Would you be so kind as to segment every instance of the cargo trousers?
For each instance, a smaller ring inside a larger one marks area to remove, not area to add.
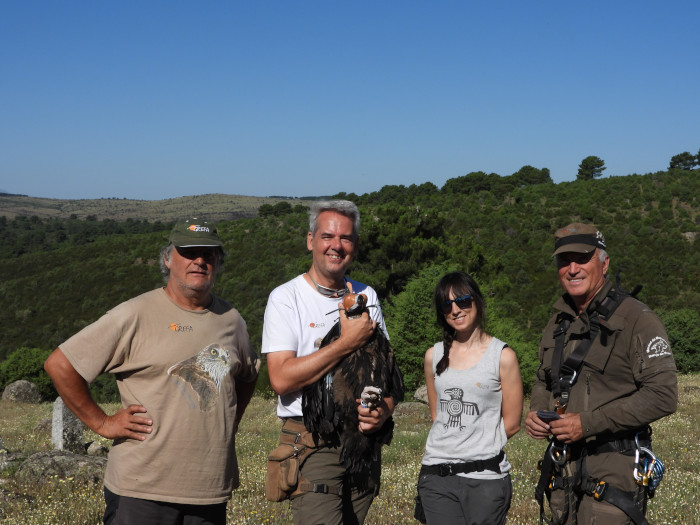
[[[299,476],[308,488],[316,486],[316,491],[309,490],[292,497],[291,503],[295,525],[363,525],[372,502],[379,490],[381,467],[381,460],[372,465],[371,471],[367,473],[366,483],[361,487],[353,486],[347,476],[346,469],[340,462],[340,447],[320,446],[306,458],[300,468]],[[295,425],[294,421],[289,421],[289,425]]]

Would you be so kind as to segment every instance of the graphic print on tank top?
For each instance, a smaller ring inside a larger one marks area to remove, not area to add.
[[[447,415],[447,420],[443,425],[445,430],[451,427],[459,428],[459,430],[464,430],[467,426],[462,424],[462,415],[479,415],[479,408],[477,403],[464,401],[464,393],[463,389],[456,387],[444,389],[443,395],[449,396],[449,400],[441,397],[440,402],[441,411]]]

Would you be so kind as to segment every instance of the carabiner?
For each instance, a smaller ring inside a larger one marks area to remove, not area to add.
[[[636,436],[635,437],[635,441],[637,442],[637,446],[635,450],[635,458],[634,465],[633,476],[638,485],[643,485],[643,478],[641,474],[639,474],[639,468],[642,467],[640,460],[640,448],[638,444]]]
[[[653,497],[655,491],[662,479],[665,472],[665,467],[662,463],[649,448],[641,446],[639,442],[639,436],[641,432],[635,434],[635,458],[633,475],[637,485],[646,486],[649,492],[649,497]]]
[[[554,464],[558,466],[562,466],[566,463],[567,455],[567,444],[563,444],[561,447],[555,446],[552,441],[552,445],[549,450],[550,456]]]

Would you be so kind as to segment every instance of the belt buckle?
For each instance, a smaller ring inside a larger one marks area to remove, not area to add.
[[[439,475],[442,477],[448,476],[453,474],[452,468],[452,464],[440,464],[439,467]]]

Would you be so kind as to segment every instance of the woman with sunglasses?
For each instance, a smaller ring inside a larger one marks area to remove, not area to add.
[[[523,405],[522,381],[516,355],[506,344],[484,331],[485,318],[484,299],[475,281],[462,271],[445,275],[438,283],[434,295],[438,326],[443,328],[443,339],[426,352],[424,366],[429,402],[433,423],[427,441],[419,477],[418,490],[428,524],[504,524],[511,501],[512,487],[509,472],[511,467],[503,450],[507,440],[519,431]]]

